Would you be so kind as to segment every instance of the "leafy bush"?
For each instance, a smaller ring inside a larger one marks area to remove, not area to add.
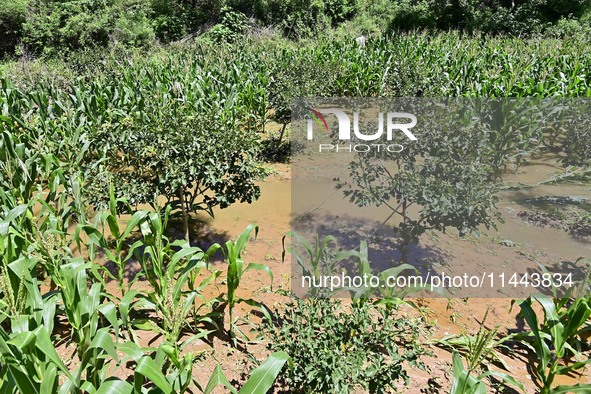
[[[416,2],[409,0],[403,0],[396,3],[396,4],[390,12],[394,15],[391,21],[390,20],[389,31],[391,32],[398,29],[402,30],[423,29],[435,28],[437,23],[435,12],[433,8],[428,1],[420,1]]]
[[[93,140],[92,151],[87,157],[90,184],[88,190],[90,200],[100,206],[106,206],[109,184],[115,185],[117,197],[125,197],[130,204],[148,203],[157,206],[157,197],[162,196],[183,215],[184,234],[188,241],[188,213],[201,210],[213,215],[212,209],[218,206],[225,208],[237,201],[250,202],[257,199],[260,192],[254,181],[265,175],[266,171],[256,159],[259,143],[255,133],[237,127],[244,107],[240,101],[235,83],[225,84],[222,78],[235,78],[222,70],[197,76],[199,69],[194,69],[181,79],[167,79],[179,70],[164,64],[150,65],[154,68],[143,65],[125,74],[122,85],[104,90],[108,95],[88,102],[84,97],[107,87],[99,83],[87,90],[78,90],[81,99],[89,103],[87,112],[97,125],[88,137]],[[143,79],[146,88],[136,92],[136,74],[148,71],[155,79]],[[96,157],[108,157],[107,161],[96,163]]]
[[[23,42],[26,48],[36,53],[56,54],[63,50],[72,50],[96,46],[107,46],[111,41],[120,42],[130,45],[143,45],[153,40],[154,34],[146,15],[148,11],[144,3],[136,0],[109,0],[105,2],[97,2],[88,0],[80,1],[50,1],[32,0],[26,20],[23,26]]]
[[[155,33],[158,38],[165,42],[176,40],[184,35],[188,32],[186,8],[182,2],[166,0],[151,0],[151,15],[152,25]]]
[[[435,28],[444,30],[455,29],[473,32],[477,31],[496,34],[503,33],[514,35],[519,35],[543,32],[561,20],[580,18],[588,8],[590,4],[588,0],[566,1],[534,0],[512,1],[487,1],[469,0],[459,1],[449,0],[439,1],[425,0],[414,2],[404,0],[383,6],[389,21],[389,30],[431,29]]]
[[[208,31],[205,37],[217,42],[231,42],[235,41],[242,36],[247,27],[246,22],[246,17],[243,13],[235,11],[227,7],[221,8],[221,21]]]
[[[392,211],[386,221],[395,216],[402,219],[395,229],[400,238],[400,250],[405,263],[410,244],[418,242],[420,236],[428,230],[446,231],[447,227],[456,228],[461,235],[477,230],[479,226],[494,227],[499,215],[496,209],[495,185],[490,181],[494,173],[489,164],[490,156],[488,134],[472,117],[466,114],[463,119],[449,119],[450,128],[446,131],[438,130],[437,125],[428,125],[429,121],[424,121],[426,137],[408,144],[405,136],[401,133],[392,140],[397,143],[406,145],[405,149],[393,157],[385,153],[373,152],[362,155],[349,163],[350,180],[338,182],[337,188],[343,189],[343,194],[358,206],[386,206]],[[425,113],[439,113],[433,119],[441,120],[448,116],[436,110],[433,103],[426,102],[413,109]],[[448,101],[445,109],[453,113],[454,102]],[[467,102],[459,103],[470,113]],[[412,214],[410,209],[414,205],[419,213]]]
[[[425,353],[418,341],[422,321],[397,316],[394,309],[375,307],[368,303],[353,303],[349,308],[342,305],[341,301],[321,298],[304,300],[296,299],[286,304],[281,311],[275,314],[275,323],[268,323],[265,329],[269,336],[271,350],[283,350],[293,359],[293,370],[289,370],[285,378],[293,392],[347,393],[357,389],[365,389],[372,393],[382,393],[388,388],[393,389],[398,379],[408,384],[408,375],[403,364],[413,366],[424,367],[418,358]]]
[[[30,0],[0,0],[0,57],[4,54],[12,52],[20,39],[22,34],[22,25],[25,21],[27,8]]]

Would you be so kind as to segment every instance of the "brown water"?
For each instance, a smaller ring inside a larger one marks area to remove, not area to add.
[[[498,207],[505,221],[495,229],[487,230],[479,237],[460,238],[452,230],[448,234],[430,233],[423,235],[418,245],[411,248],[409,260],[416,268],[445,273],[518,272],[537,271],[539,262],[552,271],[563,272],[574,269],[573,263],[580,257],[591,257],[591,239],[573,236],[561,229],[536,226],[518,217],[516,211],[534,209],[529,200],[544,196],[575,196],[591,201],[591,185],[562,184],[558,185],[543,185],[517,190],[499,192],[500,201]],[[210,240],[221,241],[234,238],[250,223],[256,223],[260,228],[259,238],[249,247],[252,254],[287,275],[290,271],[288,265],[280,263],[282,237],[291,229],[292,212],[297,215],[309,214],[322,217],[322,225],[315,229],[321,234],[339,234],[344,241],[342,245],[347,248],[357,247],[360,238],[373,235],[387,217],[390,211],[387,207],[354,207],[340,192],[333,189],[332,175],[336,172],[327,167],[319,166],[311,169],[318,174],[302,187],[301,181],[297,190],[292,190],[289,166],[278,166],[280,174],[260,183],[262,198],[251,204],[236,204],[226,209],[216,210],[214,220],[202,216],[203,224],[198,232]],[[370,243],[370,256],[387,264],[396,264],[400,257],[397,248],[396,238],[391,228],[397,220],[393,218],[377,233],[379,237]],[[550,161],[524,167],[516,174],[506,175],[506,183],[519,182],[530,185],[548,179],[560,169]],[[479,292],[470,296],[524,296],[528,293],[518,294],[497,291],[492,293]],[[292,198],[299,203],[292,205]]]

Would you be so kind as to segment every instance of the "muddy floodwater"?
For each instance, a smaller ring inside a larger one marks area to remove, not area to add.
[[[573,271],[576,279],[583,278],[588,262],[582,259],[591,257],[591,237],[584,233],[580,234],[569,232],[569,226],[555,217],[562,212],[586,212],[591,198],[591,185],[574,183],[548,184],[537,185],[561,171],[560,167],[549,161],[521,167],[517,173],[508,173],[504,178],[505,185],[522,185],[516,189],[500,191],[498,209],[504,220],[494,229],[481,229],[480,234],[459,237],[454,230],[444,233],[430,232],[422,236],[418,244],[411,247],[408,261],[422,273],[479,274],[485,271],[495,275],[538,272],[542,264],[549,272],[565,274]],[[341,248],[358,248],[360,239],[369,239],[370,260],[375,262],[374,269],[384,269],[400,264],[397,238],[391,226],[397,225],[395,216],[384,223],[390,212],[386,207],[355,207],[334,187],[335,181],[325,168],[318,168],[316,174],[302,187],[302,182],[297,182],[297,189],[292,189],[291,168],[285,165],[275,166],[276,174],[260,184],[262,198],[251,204],[236,204],[224,210],[216,210],[214,219],[200,216],[202,222],[198,230],[204,243],[215,241],[220,242],[235,237],[251,222],[260,226],[259,238],[248,247],[252,256],[265,262],[287,278],[291,274],[289,257],[285,263],[281,261],[283,236],[291,230],[304,231],[313,230],[322,236],[337,234]],[[478,297],[524,297],[533,289],[518,289],[508,286],[492,289],[472,289],[469,293],[455,288],[451,295]],[[293,221],[307,214],[322,219],[314,221],[314,229],[306,228],[306,221]]]

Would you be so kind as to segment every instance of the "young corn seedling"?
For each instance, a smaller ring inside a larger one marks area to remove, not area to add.
[[[537,359],[535,366],[539,381],[540,394],[555,394],[571,392],[587,393],[591,391],[591,384],[577,384],[573,386],[555,385],[554,381],[557,375],[566,375],[583,369],[586,365],[591,363],[589,359],[584,359],[582,354],[571,345],[581,333],[586,325],[591,314],[591,305],[588,298],[580,298],[573,300],[566,298],[552,298],[542,295],[533,295],[520,303],[521,313],[532,332],[524,336],[522,343],[535,352]],[[531,306],[536,302],[543,308],[543,316],[539,317]],[[574,357],[575,361],[568,361],[569,355]]]
[[[215,389],[220,386],[224,386],[231,394],[265,394],[271,389],[275,381],[286,363],[293,369],[292,361],[288,354],[282,351],[279,351],[272,354],[258,367],[251,373],[249,378],[239,391],[233,387],[223,372],[219,363],[215,368],[204,390],[200,390],[205,394],[210,394]]]
[[[335,272],[338,268],[338,264],[349,257],[353,256],[354,252],[339,252],[336,238],[332,236],[326,236],[321,240],[317,234],[313,244],[306,239],[303,235],[293,232],[288,232],[282,239],[283,250],[282,255],[282,261],[285,261],[286,252],[290,253],[299,267],[302,276],[310,278],[315,281],[319,279],[323,276]],[[315,297],[321,295],[325,296],[328,289],[316,287],[311,287],[309,291],[311,296]],[[286,241],[288,237],[292,240],[286,247]]]
[[[492,377],[504,382],[520,388],[524,392],[526,392],[522,384],[509,375],[507,374],[489,370],[476,376],[472,375],[473,370],[467,369],[464,366],[460,355],[455,350],[453,353],[453,372],[454,380],[449,394],[487,394],[487,387],[485,379]]]
[[[514,335],[506,336],[497,340],[498,326],[491,330],[484,327],[490,309],[487,309],[477,333],[473,335],[449,335],[435,342],[439,345],[453,350],[453,368],[454,380],[451,391],[452,394],[485,394],[487,391],[486,378],[495,378],[503,382],[514,386],[525,392],[524,386],[518,381],[506,373],[490,370],[488,366],[489,361],[502,365],[506,372],[510,370],[506,364],[496,353],[497,348],[504,346],[503,343],[511,339]],[[465,368],[461,357],[458,351],[462,352],[467,361],[467,368]],[[474,376],[475,371],[478,375]]]
[[[505,370],[509,371],[510,369],[498,354],[498,349],[507,347],[503,344],[517,336],[514,334],[498,337],[499,325],[492,329],[488,329],[485,324],[490,308],[486,312],[480,325],[479,329],[475,334],[449,335],[441,339],[434,341],[436,345],[451,349],[462,354],[466,358],[469,370],[473,371],[479,368],[486,369],[489,362],[501,364]]]
[[[251,224],[246,227],[235,242],[227,241],[223,250],[224,255],[228,264],[226,284],[227,282],[227,298],[230,320],[230,334],[235,342],[236,338],[235,334],[238,330],[246,339],[246,336],[240,330],[236,324],[237,320],[234,316],[234,308],[240,301],[259,308],[269,318],[271,317],[263,304],[252,299],[244,299],[235,294],[240,285],[240,281],[245,273],[251,270],[262,271],[266,273],[273,283],[273,275],[271,270],[267,265],[258,263],[251,263],[245,267],[242,255],[253,231],[257,237],[258,231],[258,226]]]
[[[144,239],[140,242],[145,246],[142,252],[136,249],[136,256],[142,268],[142,274],[148,281],[154,290],[141,295],[147,306],[154,308],[162,319],[162,328],[154,327],[148,320],[141,326],[163,333],[169,342],[176,344],[185,328],[189,327],[188,317],[192,314],[196,324],[196,320],[211,321],[207,314],[201,316],[195,304],[199,301],[201,306],[207,305],[208,301],[203,297],[202,292],[205,287],[221,274],[218,270],[207,275],[196,288],[194,281],[200,271],[208,268],[209,257],[215,253],[219,247],[216,243],[205,252],[196,247],[191,247],[187,241],[183,240],[170,243],[164,234],[167,225],[170,212],[172,208],[168,206],[162,215],[158,212],[148,214],[146,221],[142,223],[141,229]],[[209,334],[209,330],[200,330],[197,336],[193,336],[188,340],[194,340]]]

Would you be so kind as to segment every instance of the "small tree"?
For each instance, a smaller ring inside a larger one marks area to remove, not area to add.
[[[194,102],[180,100],[172,94],[164,94],[151,102],[146,101],[142,112],[135,116],[131,114],[114,123],[105,124],[95,136],[94,152],[107,158],[99,164],[93,162],[89,167],[91,183],[90,190],[95,203],[103,203],[106,184],[113,183],[118,197],[124,197],[132,204],[146,203],[156,206],[160,196],[181,213],[185,239],[189,242],[189,213],[201,210],[213,216],[213,207],[225,208],[235,202],[251,202],[259,197],[261,189],[253,183],[267,174],[267,170],[255,159],[259,144],[256,134],[237,127],[233,100],[218,100]],[[183,89],[177,88],[177,95]]]
[[[276,143],[276,148],[281,145],[287,125],[291,120],[291,107],[295,100],[305,97],[327,97],[333,95],[336,91],[336,78],[339,73],[339,66],[333,62],[318,57],[314,51],[307,51],[303,49],[296,50],[283,48],[274,53],[275,58],[272,63],[268,87],[269,97],[269,105],[273,110],[270,119],[282,125],[279,137]]]
[[[433,116],[432,119],[441,119],[442,128],[428,128],[417,141],[408,141],[401,132],[390,143],[404,145],[405,149],[400,153],[392,154],[382,151],[360,155],[349,164],[350,179],[336,184],[357,206],[387,206],[391,211],[384,224],[397,215],[400,220],[394,229],[400,237],[400,248],[403,262],[407,262],[409,245],[418,242],[420,235],[430,229],[445,232],[448,227],[457,229],[461,235],[475,230],[481,225],[492,227],[500,217],[494,208],[498,199],[495,195],[494,172],[487,162],[489,152],[487,134],[467,117],[469,123],[460,128],[457,123],[451,128],[447,118]]]

